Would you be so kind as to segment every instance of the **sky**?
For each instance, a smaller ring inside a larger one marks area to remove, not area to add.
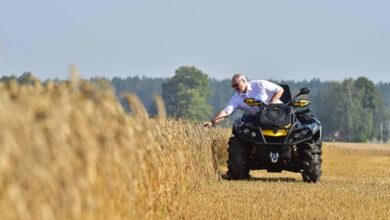
[[[374,81],[390,82],[390,1],[382,0],[363,1],[359,0],[196,0],[114,0],[110,1],[94,0],[68,0],[64,1],[46,0],[0,0],[0,76],[14,74],[18,76],[25,72],[31,72],[40,79],[69,77],[69,65],[77,64],[82,77],[126,77],[131,76],[172,77],[179,66],[194,66],[216,79],[230,78],[234,73],[242,73],[253,79],[300,80],[316,78],[323,80],[340,80],[351,77],[365,76]]]

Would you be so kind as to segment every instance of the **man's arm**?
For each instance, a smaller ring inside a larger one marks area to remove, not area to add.
[[[228,105],[222,110],[217,114],[214,117],[214,118],[209,121],[204,123],[203,126],[204,127],[209,128],[211,127],[215,124],[220,122],[226,118],[235,111],[236,108],[237,110],[237,100],[234,95],[230,100]]]
[[[225,118],[230,115],[224,110],[220,111],[216,116],[215,115],[213,119],[209,121],[204,123],[203,126],[204,127],[208,128],[213,126],[213,125],[218,123],[225,119]]]
[[[269,100],[269,104],[272,103],[280,103],[280,99],[284,91],[284,89],[280,86],[279,85],[274,83],[267,80],[258,80],[259,86],[264,88],[267,92],[267,94],[271,95],[272,93],[272,97]]]
[[[284,89],[283,88],[279,86],[278,90],[275,92],[270,100],[270,103],[277,103],[279,102],[282,95],[284,91]]]

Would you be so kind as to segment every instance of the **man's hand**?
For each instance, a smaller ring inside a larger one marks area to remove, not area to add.
[[[203,127],[208,128],[212,127],[213,125],[214,124],[210,121],[206,122],[203,124]]]
[[[217,114],[214,118],[209,121],[204,123],[203,126],[203,127],[208,128],[212,127],[214,125],[225,119],[228,115],[223,109],[222,111]]]

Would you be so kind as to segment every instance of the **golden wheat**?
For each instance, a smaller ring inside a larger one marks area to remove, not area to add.
[[[197,185],[204,180],[217,180],[218,176],[212,154],[212,145],[217,139],[215,133],[207,133],[199,126],[183,121],[149,119],[136,97],[132,95],[125,96],[132,108],[133,114],[129,116],[123,110],[110,89],[101,90],[101,87],[78,80],[59,84],[49,83],[45,86],[37,82],[32,85],[0,84],[0,122],[1,126],[0,139],[0,219],[126,219],[166,217],[175,206],[176,196]]]

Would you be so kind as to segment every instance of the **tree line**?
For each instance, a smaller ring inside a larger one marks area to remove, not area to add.
[[[390,83],[379,83],[375,84],[366,77],[360,77],[356,79],[349,78],[342,81],[322,81],[317,78],[310,80],[297,81],[269,80],[276,83],[289,85],[292,95],[297,94],[301,87],[309,87],[311,91],[309,95],[313,112],[323,124],[323,138],[329,140],[361,142],[374,141],[388,141],[390,137]],[[167,78],[155,78],[134,76],[125,78],[114,77],[110,79],[103,79],[111,84],[115,90],[119,100],[124,92],[132,92],[138,95],[152,117],[157,113],[154,104],[154,96],[162,96],[165,102],[168,116],[178,118],[184,118],[188,120],[199,121],[209,120],[214,115],[226,106],[234,91],[230,86],[230,78],[219,80],[211,78],[205,73],[193,66],[182,66],[177,69],[173,77]],[[3,76],[0,81],[16,80],[20,83],[28,83],[33,77],[31,73],[26,73],[19,77],[11,76]],[[221,126],[230,126],[232,121],[241,114],[236,114],[224,122]],[[125,103],[122,103],[126,109]]]

